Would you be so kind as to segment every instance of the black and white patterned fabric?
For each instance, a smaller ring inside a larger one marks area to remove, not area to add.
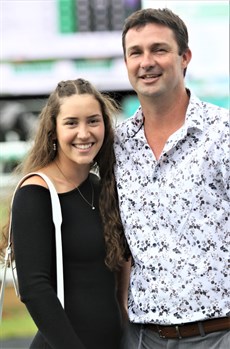
[[[176,324],[223,316],[230,312],[230,274],[229,269],[230,251],[230,136],[229,115],[227,110],[201,101],[195,95],[191,94],[184,125],[168,138],[159,160],[156,159],[145,138],[141,106],[133,117],[119,124],[116,129],[115,150],[117,162],[115,169],[121,215],[134,263],[131,274],[131,281],[129,293],[129,315],[132,322],[143,323]]]

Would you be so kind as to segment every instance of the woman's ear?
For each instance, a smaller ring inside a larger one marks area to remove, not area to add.
[[[53,149],[55,153],[57,150],[57,140],[55,139],[53,139],[52,143],[53,145]]]

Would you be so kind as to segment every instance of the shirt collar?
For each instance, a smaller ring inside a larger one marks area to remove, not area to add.
[[[196,128],[202,131],[204,126],[204,117],[203,112],[204,114],[203,104],[201,100],[192,93],[190,91],[190,98],[188,107],[186,113],[185,122],[185,126],[188,128]]]
[[[185,122],[185,126],[187,129],[192,128],[200,129],[202,132],[203,128],[203,107],[202,103],[199,98],[194,95],[191,91],[187,90],[190,94],[190,98],[188,107],[186,113]],[[128,138],[134,138],[142,128],[144,121],[141,105],[139,107],[132,118],[130,120],[130,124],[128,130]]]

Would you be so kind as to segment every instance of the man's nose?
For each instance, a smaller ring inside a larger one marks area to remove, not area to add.
[[[143,54],[142,59],[140,63],[140,67],[145,70],[153,66],[154,66],[155,63],[153,55],[150,54],[152,53],[147,52]]]

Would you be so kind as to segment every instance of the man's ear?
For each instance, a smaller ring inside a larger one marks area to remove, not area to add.
[[[182,55],[182,62],[183,66],[182,67],[183,69],[187,68],[187,67],[190,62],[192,58],[192,53],[190,49],[188,48]]]

